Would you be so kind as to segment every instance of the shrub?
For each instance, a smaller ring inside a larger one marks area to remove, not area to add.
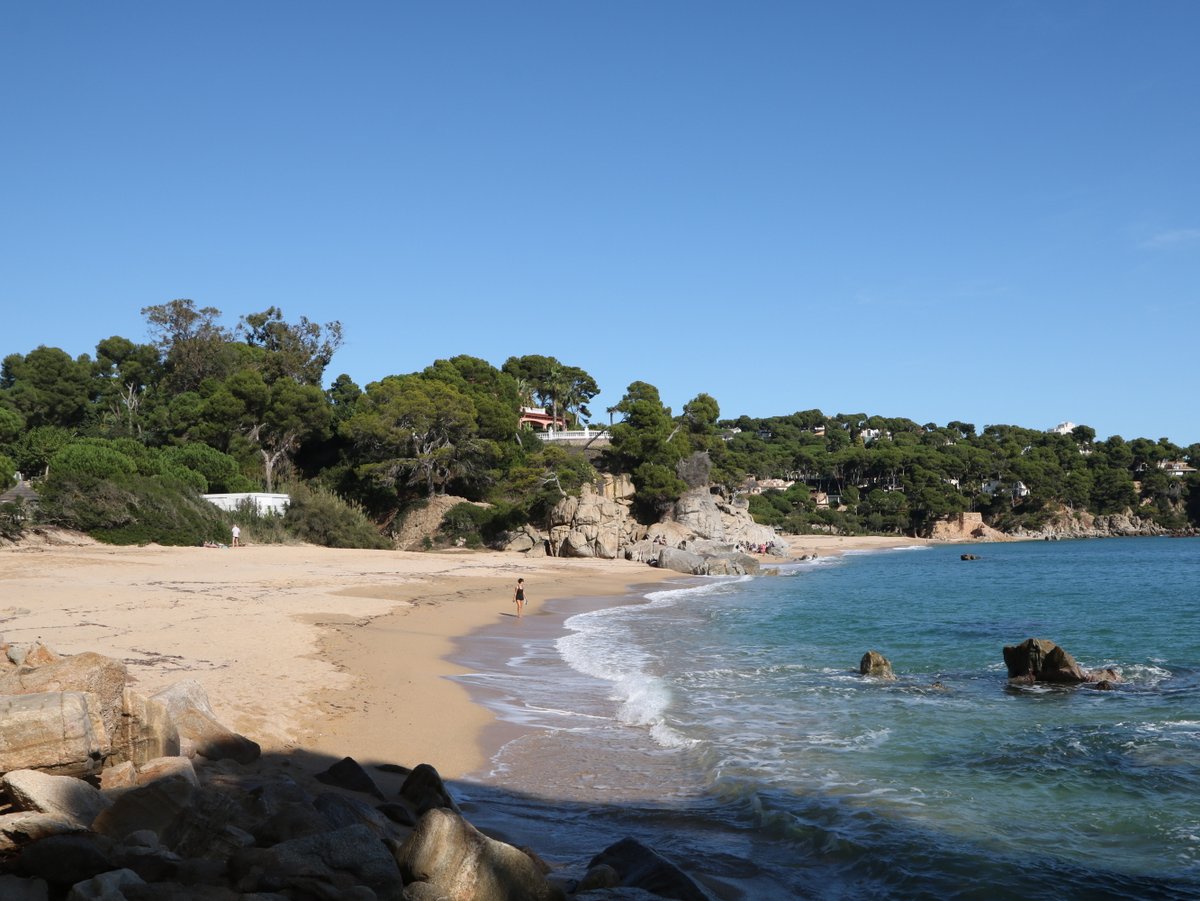
[[[182,546],[225,540],[228,527],[223,513],[198,495],[190,485],[169,475],[155,476],[122,473],[111,479],[100,478],[86,473],[58,475],[48,481],[42,493],[41,517],[44,521],[85,532],[104,542],[121,545],[153,543]]]
[[[50,480],[89,477],[99,479],[111,479],[124,475],[131,475],[137,472],[137,464],[125,454],[106,446],[81,442],[70,444],[58,451],[50,460]]]
[[[443,544],[457,544],[460,540],[468,547],[477,548],[483,545],[482,529],[488,524],[492,514],[492,510],[467,502],[463,502],[456,505],[446,512],[439,528],[439,534],[443,539]]]
[[[216,493],[234,493],[255,491],[257,486],[242,474],[236,459],[208,445],[200,443],[190,443],[185,445],[167,448],[163,452],[164,458],[177,466],[191,470],[204,476],[208,486],[207,490]]]
[[[298,484],[290,487],[290,503],[283,519],[285,527],[298,538],[311,543],[334,548],[360,548],[385,549],[391,546],[359,506],[346,501],[328,489]]]

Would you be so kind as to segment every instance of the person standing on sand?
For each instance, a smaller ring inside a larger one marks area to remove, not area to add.
[[[513,599],[517,609],[517,616],[521,618],[526,599],[525,600],[524,578],[518,578],[514,591],[514,597]]]
[[[231,547],[240,547],[240,527],[234,523],[231,530]]]

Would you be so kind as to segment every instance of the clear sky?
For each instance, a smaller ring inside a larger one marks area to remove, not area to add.
[[[141,308],[184,296],[236,318],[276,304],[288,319],[341,320],[347,340],[329,370],[365,383],[463,352],[500,364],[511,354],[543,353],[588,370],[604,389],[592,409],[599,420],[634,379],[654,383],[674,410],[702,390],[718,398],[724,416],[785,414],[802,409],[1046,428],[1067,419],[1109,434],[1200,442],[1197,341],[1200,322],[1200,2],[1051,1],[833,2],[306,2],[102,3],[57,1],[0,6],[0,356],[46,344],[80,355],[111,334],[147,340]]]

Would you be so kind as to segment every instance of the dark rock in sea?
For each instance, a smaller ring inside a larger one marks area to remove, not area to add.
[[[1008,671],[1008,676],[1010,684],[1024,684],[1045,683],[1071,685],[1106,680],[1112,682],[1120,681],[1120,676],[1112,669],[1085,671],[1068,652],[1050,640],[1029,638],[1020,644],[1003,648],[1003,655]]]
[[[891,663],[885,656],[873,650],[869,650],[861,659],[859,667],[860,674],[880,679],[884,681],[895,681],[896,677],[893,672]]]
[[[352,757],[345,757],[322,772],[315,775],[316,779],[325,784],[371,795],[382,801],[386,800],[385,796],[372,779]]]
[[[960,555],[960,559],[964,561],[970,561],[977,560],[980,558],[976,555],[967,553],[963,553],[965,554]]]
[[[712,896],[682,870],[652,849],[631,838],[625,838],[609,847],[592,859],[589,864],[589,871],[604,865],[611,867],[620,876],[620,885],[639,888],[665,898],[677,899],[681,901],[713,901]]]
[[[1105,679],[1098,682],[1093,686],[1096,690],[1105,691],[1110,691],[1115,690],[1115,686],[1112,681]]]

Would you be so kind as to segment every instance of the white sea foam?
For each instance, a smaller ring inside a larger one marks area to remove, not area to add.
[[[649,728],[650,734],[660,746],[671,748],[685,747],[695,743],[680,734],[665,722],[664,715],[672,699],[667,684],[648,670],[654,659],[627,639],[624,630],[631,618],[642,616],[647,608],[658,609],[672,607],[686,599],[723,590],[750,577],[712,579],[701,584],[650,592],[644,605],[612,607],[571,616],[564,625],[570,632],[554,642],[561,659],[577,672],[611,683],[610,698],[618,703],[616,719],[626,725]]]

